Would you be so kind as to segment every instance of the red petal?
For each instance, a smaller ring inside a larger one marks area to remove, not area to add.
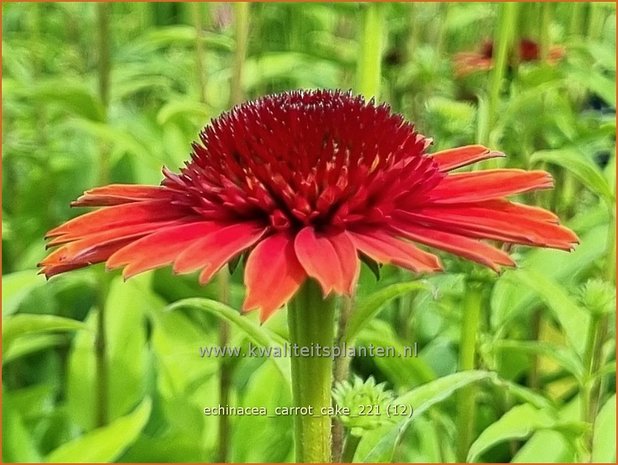
[[[69,242],[50,254],[39,264],[44,267],[59,266],[68,267],[67,270],[81,267],[89,264],[98,263],[105,260],[113,253],[124,246],[163,226],[169,226],[178,222],[169,222],[165,223],[152,223],[132,225],[102,231],[75,239],[68,239],[64,236],[60,236],[51,241],[50,245]],[[106,251],[106,255],[101,251]],[[56,269],[57,273],[61,272]]]
[[[136,224],[118,227],[119,228],[104,229],[98,232],[85,235],[80,237],[76,237],[68,234],[54,237],[47,245],[46,248],[80,240],[89,239],[93,239],[95,243],[97,242],[101,243],[105,241],[122,237],[133,237],[143,235],[170,226],[179,224],[178,220],[174,221],[145,223]]]
[[[87,191],[70,205],[78,207],[93,206],[105,206],[116,205],[139,201],[165,199],[169,199],[169,190],[159,186],[120,184],[114,184],[95,188]]]
[[[481,145],[470,145],[467,146],[451,149],[438,152],[431,154],[432,159],[437,162],[440,171],[445,172],[483,160],[496,157],[504,157],[503,153],[497,151],[493,151]]]
[[[390,225],[395,231],[410,239],[460,256],[487,266],[499,272],[501,265],[512,266],[516,265],[509,256],[504,252],[479,241],[462,236],[407,223],[394,222]]]
[[[194,242],[174,259],[173,271],[177,273],[188,273],[203,267],[206,267],[200,276],[200,283],[206,283],[218,269],[240,252],[254,244],[264,233],[264,228],[252,223],[241,223],[228,226],[221,226],[221,228]]]
[[[246,298],[243,307],[244,312],[260,308],[260,317],[263,322],[277,309],[286,303],[294,294],[307,277],[295,254],[293,238],[284,232],[269,237],[260,242],[250,254],[245,269],[245,284],[247,288]]]
[[[134,238],[119,238],[115,240],[81,249],[76,250],[74,244],[78,244],[81,240],[63,247],[55,251],[43,260],[38,266],[42,267],[41,271],[47,278],[64,272],[69,271],[105,261],[109,256],[122,247],[131,242]],[[70,246],[74,246],[70,249],[66,249]]]
[[[422,208],[415,212],[405,212],[400,215],[408,222],[453,232],[458,232],[464,235],[480,238],[494,239],[509,242],[537,246],[542,246],[570,250],[578,240],[576,235],[568,229],[558,225],[495,209],[470,204],[459,206],[455,205]]]
[[[416,272],[429,272],[438,271],[442,269],[439,259],[435,256],[422,250],[410,243],[379,231],[371,232],[348,232],[356,248],[371,258],[381,263],[392,263],[396,265],[404,267]]]
[[[521,215],[539,221],[558,224],[559,220],[558,216],[548,210],[538,207],[511,202],[505,199],[495,199],[481,202],[470,203],[469,206],[476,206],[498,210],[515,215]]]
[[[551,188],[553,184],[549,173],[542,171],[529,171],[514,169],[498,169],[464,173],[450,174],[436,187],[429,194],[431,203],[449,204],[453,203],[474,202],[493,199],[539,189]]]
[[[221,227],[219,224],[204,221],[165,228],[136,241],[122,248],[112,255],[107,262],[107,267],[111,269],[126,265],[122,275],[127,278],[144,271],[168,265],[192,243]]]
[[[314,228],[309,226],[301,230],[297,235],[294,243],[296,254],[299,261],[309,276],[315,278],[321,285],[325,296],[332,291],[342,294],[351,294],[357,279],[360,268],[360,263],[358,259],[355,246],[346,232],[334,234],[316,234]]]
[[[113,206],[94,211],[75,218],[48,232],[47,237],[66,235],[70,237],[79,237],[106,229],[141,223],[163,221],[179,219],[187,215],[189,211],[174,208],[168,200],[153,200]]]

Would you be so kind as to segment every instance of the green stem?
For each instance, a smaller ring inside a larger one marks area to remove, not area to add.
[[[250,4],[245,2],[233,3],[235,18],[235,35],[236,43],[232,75],[230,99],[231,106],[242,102],[244,97],[242,86],[242,77],[244,62],[246,57],[248,40],[249,26],[249,10]]]
[[[342,463],[352,463],[355,453],[360,442],[361,437],[349,434],[346,440],[344,449],[342,457]]]
[[[615,282],[616,272],[616,217],[615,206],[610,202],[608,202],[609,219],[607,243],[607,250],[606,254],[607,260],[605,266],[605,279],[609,282]]]
[[[351,359],[348,354],[344,353],[343,340],[345,336],[348,322],[353,306],[353,297],[343,297],[338,320],[337,337],[337,344],[341,349],[342,353],[334,361],[334,382],[346,381],[349,375]],[[336,419],[333,419],[331,428],[332,432],[332,454],[334,462],[341,462],[344,451],[344,428],[342,423]]]
[[[225,406],[229,405],[233,368],[228,358],[222,358],[220,363],[219,372],[219,405]],[[220,415],[218,419],[219,436],[217,456],[217,462],[225,464],[228,460],[230,440],[230,423],[228,415]],[[219,297],[220,303],[229,304],[230,298],[230,278],[227,266],[218,272]],[[230,327],[228,322],[221,320],[219,326],[219,347],[223,348],[228,345],[230,337]]]
[[[109,278],[105,271],[101,269],[99,277],[99,286],[97,294],[97,305],[98,307],[94,347],[95,357],[96,380],[95,413],[95,423],[97,427],[105,426],[109,420],[109,378],[108,373],[107,350],[105,307],[108,293]]]
[[[518,7],[516,3],[508,2],[499,5],[499,18],[494,37],[494,60],[493,69],[490,78],[490,89],[488,107],[488,114],[486,122],[487,126],[483,134],[486,139],[481,143],[493,145],[493,141],[490,141],[491,130],[495,127],[495,121],[500,100],[500,95],[503,85],[504,78],[507,70],[509,56],[516,27]]]
[[[296,458],[297,463],[331,462],[331,418],[322,410],[331,406],[331,396],[333,363],[331,358],[318,356],[314,353],[307,356],[306,351],[315,352],[320,347],[330,347],[334,341],[334,325],[335,307],[333,298],[323,298],[321,289],[315,281],[308,279],[288,305],[288,319],[291,347],[294,352],[291,360],[294,407],[311,409],[310,415],[294,415]]]
[[[552,10],[553,5],[549,2],[546,2],[541,5],[542,13],[540,33],[540,48],[541,56],[542,60],[547,60],[549,52],[551,45],[551,39],[550,35]]]
[[[584,353],[584,360],[585,376],[583,382],[581,398],[581,420],[592,425],[596,416],[594,396],[595,391],[596,379],[594,378],[596,361],[596,354],[600,332],[600,318],[593,314],[589,324]],[[589,461],[592,448],[593,433],[592,429],[585,433],[584,440],[586,457],[582,457],[582,461]]]
[[[99,52],[98,63],[98,75],[99,97],[104,109],[104,116],[106,122],[107,120],[109,103],[110,101],[110,85],[111,63],[109,44],[109,29],[111,4],[107,3],[97,3],[98,43],[98,48]],[[103,146],[100,151],[99,158],[99,184],[103,185],[108,183],[110,174],[109,157],[109,150],[107,146]]]
[[[108,292],[108,278],[105,272],[101,272],[98,293],[98,309],[95,339],[96,393],[96,425],[100,427],[106,425],[109,419],[108,402],[108,391],[109,387],[107,353],[105,306]],[[110,85],[111,61],[109,43],[109,30],[111,5],[106,3],[97,3],[97,26],[99,55],[98,60],[98,73],[99,97],[104,110],[104,118],[107,122],[110,97]],[[109,147],[103,143],[100,149],[98,166],[99,174],[99,183],[103,185],[108,183],[110,175],[109,156]]]
[[[600,36],[602,32],[603,25],[605,21],[605,15],[603,9],[603,5],[598,4],[594,3],[590,3],[589,6],[588,29],[587,34],[588,38],[592,40],[597,40]]]
[[[477,335],[480,322],[482,299],[482,290],[477,283],[468,283],[463,308],[463,318],[460,337],[459,371],[471,370],[475,368]],[[460,390],[458,403],[459,409],[459,415],[457,421],[458,436],[457,441],[457,461],[462,463],[466,461],[472,438],[476,407],[475,402],[475,387],[466,387]]]
[[[374,98],[377,100],[379,96],[381,76],[381,68],[384,28],[384,20],[383,5],[375,3],[363,4],[360,46],[360,56],[358,61],[357,76],[357,90],[367,99]]]
[[[193,14],[193,18],[196,31],[195,52],[195,60],[199,98],[202,103],[206,103],[206,78],[204,60],[203,33],[203,25],[202,2],[191,3]]]
[[[583,28],[586,4],[583,2],[574,2],[570,3],[571,15],[569,27],[569,31],[570,35],[581,35]]]

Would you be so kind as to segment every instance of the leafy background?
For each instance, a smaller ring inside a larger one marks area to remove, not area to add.
[[[380,97],[417,124],[421,132],[434,138],[436,150],[479,141],[509,154],[500,166],[548,169],[557,178],[555,190],[525,197],[523,201],[555,210],[582,240],[574,253],[513,248],[520,266],[499,276],[446,256],[447,273],[422,278],[385,266],[379,281],[365,268],[344,339],[351,343],[401,347],[418,342],[419,358],[358,358],[351,361],[351,372],[365,381],[373,376],[398,401],[415,406],[413,421],[401,419],[361,430],[350,453],[356,461],[440,462],[449,461],[533,462],[615,461],[615,4],[510,4],[250,4],[133,3],[99,4],[61,3],[3,3],[2,271],[3,353],[2,457],[4,461],[193,461],[275,462],[292,460],[291,418],[235,416],[224,419],[203,415],[202,408],[220,404],[222,391],[231,406],[290,406],[287,360],[200,358],[199,347],[218,344],[224,334],[229,344],[279,345],[286,337],[285,310],[260,327],[254,315],[240,317],[237,309],[243,293],[241,265],[231,276],[229,306],[214,304],[220,282],[201,288],[194,277],[173,277],[168,269],[146,274],[127,282],[96,267],[46,281],[36,274],[36,264],[44,255],[44,233],[77,213],[68,204],[88,188],[108,182],[159,183],[162,164],[177,169],[186,158],[200,128],[236,101],[286,89],[320,87],[362,90],[363,71],[371,71],[367,48],[376,37],[382,39]],[[522,36],[539,42],[542,51],[559,44],[566,52],[558,63],[510,61],[503,66],[457,79],[453,66],[454,53],[479,50],[485,38],[515,45]],[[481,319],[475,344],[462,340],[470,296],[477,296]],[[383,30],[367,24],[369,13],[383,18]],[[472,347],[472,366],[461,354]]]

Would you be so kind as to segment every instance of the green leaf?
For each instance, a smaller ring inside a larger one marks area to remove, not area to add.
[[[145,309],[158,306],[162,308],[164,304],[155,300],[148,300],[150,297],[148,285],[149,275],[143,275],[126,282],[120,277],[115,277],[111,282],[105,305],[106,358],[108,375],[108,413],[111,421],[125,414],[145,396],[149,360],[144,317]],[[97,404],[96,389],[96,361],[94,347],[98,309],[90,312],[87,323],[92,328],[91,332],[79,334],[74,340],[69,354],[67,384],[68,410],[74,420],[85,430],[92,430],[96,424],[96,411],[91,407]]]
[[[542,249],[532,250],[527,253],[525,259],[521,260],[519,270],[505,272],[498,280],[492,293],[490,322],[494,334],[499,334],[508,328],[510,324],[522,314],[539,304],[540,296],[533,288],[522,286],[521,282],[510,279],[511,273],[515,273],[521,270],[531,270],[556,283],[565,283],[587,272],[606,252],[606,243],[608,231],[606,208],[591,209],[573,220],[570,225],[578,232],[586,231],[580,234],[581,242],[576,248],[574,252],[567,253],[559,251]]]
[[[569,171],[575,176],[590,190],[608,202],[614,201],[614,196],[607,181],[598,167],[589,159],[583,154],[575,150],[563,149],[558,150],[546,150],[535,152],[530,158],[530,163],[551,163],[562,167]]]
[[[238,311],[224,304],[211,299],[193,298],[189,298],[174,303],[168,307],[169,311],[185,308],[200,310],[205,311],[229,322],[238,328],[246,334],[248,338],[256,344],[263,347],[273,347],[277,345],[281,345],[285,340],[263,327],[256,324],[249,318],[240,314]],[[272,359],[287,382],[291,386],[289,363],[289,358],[272,357]]]
[[[584,378],[584,368],[581,360],[574,351],[554,344],[544,342],[534,341],[504,340],[500,340],[493,343],[493,348],[498,350],[517,351],[541,355],[551,358],[568,371],[580,381]]]
[[[529,436],[535,431],[543,429],[557,429],[567,432],[581,433],[585,429],[585,425],[578,422],[567,422],[557,419],[553,412],[538,409],[528,404],[523,404],[514,407],[506,413],[498,420],[485,429],[471,446],[468,453],[467,462],[473,462],[479,459],[481,454],[493,446],[501,442],[513,439],[523,439]]]
[[[583,354],[584,347],[586,340],[586,333],[590,318],[584,309],[580,307],[568,293],[566,289],[558,284],[550,278],[532,269],[518,269],[520,270],[505,272],[504,279],[511,280],[519,286],[523,286],[530,289],[536,293],[544,302],[563,328],[571,346],[575,348],[578,354]]]
[[[41,334],[37,335],[30,335],[29,337],[21,338],[17,338],[11,345],[9,349],[2,354],[2,364],[5,364],[20,357],[28,355],[41,350],[60,345],[67,342],[67,339],[61,335],[47,334]]]
[[[105,120],[105,111],[103,106],[97,96],[81,83],[77,82],[71,82],[63,79],[61,80],[48,80],[34,87],[32,90],[31,98],[38,99],[45,103],[53,103],[59,105],[65,110],[89,120],[101,122]]]
[[[7,274],[2,276],[2,315],[7,316],[16,312],[24,298],[34,289],[45,284],[45,280],[37,274],[36,270],[25,270]]]
[[[36,442],[32,436],[32,430],[25,425],[22,416],[11,403],[7,401],[3,402],[2,422],[2,460],[4,463],[19,462],[40,462],[41,458],[36,446]]]
[[[70,463],[81,462],[110,462],[116,460],[138,437],[148,420],[151,410],[151,400],[147,398],[130,414],[119,418],[104,427],[96,429],[76,439],[62,445],[50,453],[46,458],[46,462],[66,462]]]
[[[23,314],[19,314],[4,319],[2,327],[3,350],[8,351],[12,343],[19,337],[28,335],[59,331],[70,331],[82,329],[87,329],[87,327],[83,322],[53,315]]]
[[[407,428],[413,420],[434,405],[452,396],[454,392],[461,388],[484,379],[495,377],[494,373],[478,370],[470,370],[446,376],[422,385],[395,399],[391,405],[404,405],[413,408],[413,415],[404,417],[392,425],[388,425],[365,434],[355,455],[355,462],[387,462],[391,460],[395,450]]]
[[[592,452],[592,462],[597,463],[603,462],[616,463],[616,395],[614,394],[603,406],[596,418],[595,425]]]
[[[171,119],[181,116],[186,117],[189,115],[194,115],[200,117],[200,119],[205,120],[211,116],[211,112],[205,104],[191,100],[178,100],[174,101],[171,101],[162,106],[157,115],[157,124],[164,125]]]
[[[343,340],[347,343],[352,342],[358,334],[360,330],[380,312],[385,304],[395,298],[400,297],[410,292],[429,289],[429,284],[426,282],[413,281],[409,282],[392,284],[373,293],[366,297],[356,305],[351,314]]]

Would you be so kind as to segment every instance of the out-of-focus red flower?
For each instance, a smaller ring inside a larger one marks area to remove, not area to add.
[[[462,77],[477,72],[489,70],[493,68],[493,58],[494,46],[492,41],[486,40],[481,45],[479,52],[462,52],[455,55],[454,62],[456,75]],[[517,59],[522,62],[529,62],[541,60],[541,52],[539,44],[532,40],[523,38],[519,41],[517,49],[511,51],[509,59],[511,63]],[[547,61],[551,64],[555,64],[563,58],[565,53],[564,47],[560,46],[551,46],[548,52]]]
[[[505,169],[452,173],[456,168],[504,154],[476,145],[427,154],[430,140],[416,132],[413,126],[388,108],[339,91],[293,91],[269,96],[233,108],[206,127],[193,147],[192,158],[178,174],[165,169],[162,186],[112,185],[89,190],[73,204],[77,207],[103,207],[69,221],[47,233],[51,246],[61,246],[41,262],[46,277],[104,261],[109,269],[123,267],[125,277],[171,264],[177,274],[200,270],[199,281],[205,283],[230,260],[244,252],[248,254],[244,278],[247,289],[244,310],[260,309],[262,320],[289,300],[308,277],[319,281],[324,293],[351,294],[359,275],[360,257],[401,266],[418,273],[440,271],[440,259],[416,245],[422,244],[455,254],[497,270],[515,264],[507,254],[480,239],[570,250],[578,240],[574,233],[558,224],[558,218],[549,211],[508,201],[504,197],[553,186],[548,172]]]

